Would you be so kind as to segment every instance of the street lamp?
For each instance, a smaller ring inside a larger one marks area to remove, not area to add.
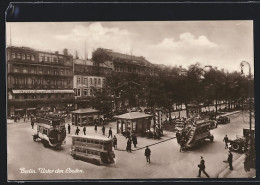
[[[249,89],[249,118],[250,130],[250,134],[251,136],[252,124],[252,101],[251,88],[250,84],[251,80],[251,68],[250,64],[246,61],[242,61],[240,64],[241,68],[241,74],[243,74],[243,68],[245,64],[248,65],[249,69],[249,81],[248,85]]]
[[[253,160],[253,156],[256,154],[253,154],[252,141],[253,141],[252,132],[252,102],[251,87],[250,82],[251,84],[251,68],[250,64],[246,61],[242,61],[240,64],[241,68],[241,72],[243,75],[243,68],[245,64],[248,65],[249,69],[249,80],[248,84],[249,92],[249,122],[250,126],[249,131],[249,143],[250,141],[249,146],[249,152],[248,161],[250,161],[250,165],[251,167]]]

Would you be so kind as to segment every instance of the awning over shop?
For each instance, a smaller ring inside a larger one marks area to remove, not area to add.
[[[15,94],[40,94],[55,93],[73,93],[74,95],[74,91],[72,90],[13,90],[11,91]]]
[[[14,111],[24,111],[24,109],[14,109]]]
[[[36,108],[27,108],[27,112],[29,110],[36,110]]]

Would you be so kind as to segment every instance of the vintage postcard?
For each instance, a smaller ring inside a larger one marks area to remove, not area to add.
[[[8,180],[80,180],[133,179],[226,178],[252,178],[256,177],[255,152],[254,71],[253,20],[197,21],[150,21],[34,22],[6,22],[7,123],[7,170]]]

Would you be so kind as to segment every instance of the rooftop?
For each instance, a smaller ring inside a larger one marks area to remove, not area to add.
[[[123,115],[114,116],[115,118],[122,119],[131,119],[129,120],[133,119],[144,118],[152,117],[151,115],[140,112],[128,112],[130,113],[121,114]]]
[[[99,112],[99,110],[88,108],[84,108],[86,109],[79,109],[75,111],[72,111],[72,113],[81,114],[88,113],[92,113]]]
[[[152,64],[146,60],[143,56],[137,56],[115,52],[111,50],[100,48],[98,49],[101,50],[109,56],[115,59],[119,59],[119,62],[129,62],[127,63],[131,62],[132,64],[136,64],[146,66],[152,66]]]

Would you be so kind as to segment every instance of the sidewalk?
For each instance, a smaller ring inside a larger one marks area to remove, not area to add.
[[[251,168],[249,172],[246,172],[244,169],[244,160],[245,156],[243,153],[241,156],[234,161],[233,162],[233,168],[235,169],[231,170],[230,170],[228,165],[223,171],[219,173],[218,178],[250,178],[255,178],[256,174],[256,169]]]

